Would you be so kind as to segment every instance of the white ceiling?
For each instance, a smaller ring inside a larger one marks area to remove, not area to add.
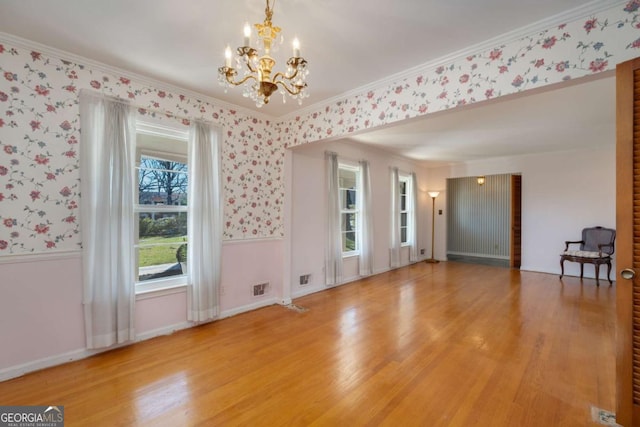
[[[276,0],[273,24],[282,27],[285,43],[281,49],[282,59],[290,53],[289,42],[295,35],[300,39],[302,54],[308,61],[311,72],[308,79],[310,95],[304,106],[315,104],[509,32],[530,24],[588,4],[616,3],[614,0],[397,0]],[[239,87],[225,92],[217,83],[217,68],[224,63],[223,51],[227,43],[234,47],[241,43],[243,22],[257,23],[264,19],[265,0],[0,0],[0,31],[159,80],[240,106],[255,109],[254,105],[242,96]],[[549,93],[535,94],[535,101],[527,101],[528,97],[461,109],[453,113],[438,114],[400,128],[379,130],[374,133],[354,137],[362,142],[390,145],[396,152],[416,158],[449,161],[478,158],[520,151],[547,149],[554,129],[562,135],[573,130],[590,134],[596,118],[604,111],[611,118],[610,102],[596,102],[599,98],[588,98],[595,89],[611,100],[613,85],[596,81],[570,87],[561,101]],[[271,102],[260,112],[278,117],[295,111],[299,105],[291,101],[285,103],[275,94]],[[601,120],[596,120],[598,136],[608,132]]]
[[[431,166],[490,158],[537,153],[609,146],[615,146],[615,73],[606,73],[598,78],[541,91],[532,91],[524,95],[500,98],[446,111],[386,128],[354,136],[349,139],[364,143],[372,144],[398,155],[424,161]]]

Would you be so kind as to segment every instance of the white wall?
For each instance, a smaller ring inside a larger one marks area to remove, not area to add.
[[[367,160],[370,166],[374,228],[374,273],[389,270],[390,203],[390,167],[397,166],[401,172],[416,172],[418,182],[418,248],[426,248],[425,258],[430,256],[430,221],[431,200],[426,193],[426,172],[418,163],[395,157],[386,152],[353,142],[345,140],[310,144],[293,149],[292,173],[291,222],[291,294],[295,297],[325,289],[324,283],[326,187],[324,151],[333,151],[338,153],[339,159],[355,161]],[[357,258],[352,257],[344,259],[344,282],[358,279],[358,267]],[[301,287],[299,276],[305,274],[311,274],[310,283]],[[408,248],[402,248],[402,265],[408,264]]]
[[[580,240],[582,228],[597,225],[614,228],[616,224],[616,213],[615,144],[611,141],[601,148],[508,157],[484,161],[478,161],[429,170],[429,180],[436,187],[444,191],[447,178],[508,173],[522,173],[522,270],[560,274],[559,254],[564,250],[564,240]],[[441,221],[436,220],[436,254],[441,258],[446,256],[446,214]],[[579,275],[579,264],[565,262],[565,275]],[[584,277],[594,277],[594,266],[586,265]],[[446,191],[437,200],[437,206],[446,207]],[[606,267],[601,269],[600,278],[606,278]],[[615,254],[611,277],[615,280]]]

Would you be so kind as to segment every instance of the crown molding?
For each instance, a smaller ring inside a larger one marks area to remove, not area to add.
[[[484,41],[416,66],[340,94],[335,96],[278,117],[279,122],[293,119],[297,116],[302,116],[309,113],[320,110],[337,102],[373,90],[389,86],[394,83],[416,75],[421,72],[441,66],[496,47],[518,41],[525,37],[550,29],[559,25],[575,21],[626,4],[628,0],[594,0],[582,6],[543,19]]]
[[[344,99],[387,86],[416,74],[495,47],[515,42],[525,37],[548,29],[556,26],[590,16],[626,4],[628,0],[593,0],[587,4],[535,22],[444,56],[435,59],[340,94],[281,116],[274,116],[226,102],[216,98],[140,74],[105,64],[97,61],[0,31],[0,40],[24,49],[35,50],[56,58],[80,63],[97,70],[112,74],[124,75],[139,83],[172,92],[177,92],[185,95],[223,108],[235,110],[247,116],[278,122],[283,122],[324,108]]]
[[[0,31],[0,41],[27,50],[35,50],[48,56],[67,61],[75,62],[105,73],[124,76],[140,84],[149,86],[169,92],[181,94],[214,105],[214,106],[236,111],[247,116],[272,121],[276,120],[276,117],[223,101],[219,99],[194,91],[121,68],[116,67],[62,50]]]

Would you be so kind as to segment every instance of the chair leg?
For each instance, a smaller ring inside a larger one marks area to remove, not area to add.
[[[607,278],[610,283],[610,287],[613,283],[610,277],[611,267],[612,269],[611,262],[607,262],[607,268],[608,266],[607,273]]]
[[[561,271],[561,275],[559,277],[561,280],[564,274],[564,258],[562,258],[560,259]]]
[[[580,264],[580,277],[582,280],[583,276],[583,269],[584,265],[581,261]]]
[[[594,266],[595,266],[595,271],[596,285],[599,286],[599,270],[600,266],[597,262]]]

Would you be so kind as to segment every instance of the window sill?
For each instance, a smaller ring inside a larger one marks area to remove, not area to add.
[[[350,252],[346,253],[343,253],[342,257],[343,259],[357,257],[361,254],[358,252]]]
[[[151,283],[137,282],[136,285],[136,300],[141,300],[159,297],[184,292],[187,287],[187,281],[186,276],[179,276],[181,277],[155,281]]]

